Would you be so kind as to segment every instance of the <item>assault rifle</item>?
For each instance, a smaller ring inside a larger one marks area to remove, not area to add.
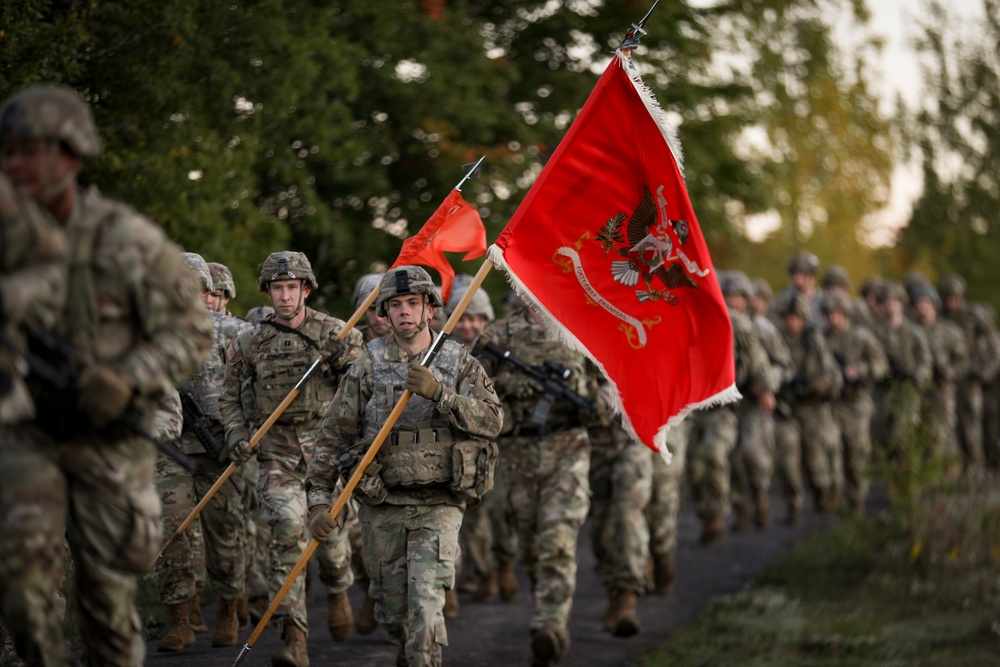
[[[594,404],[570,388],[566,383],[572,375],[572,371],[550,360],[546,360],[540,365],[532,365],[516,357],[509,351],[492,342],[487,337],[481,336],[471,354],[478,358],[487,359],[499,364],[508,363],[536,382],[541,386],[541,392],[530,419],[532,424],[543,425],[548,419],[549,412],[556,399],[565,398],[576,407],[590,413],[596,412]]]
[[[72,351],[68,345],[53,334],[39,332],[25,328],[28,344],[27,351],[19,350],[1,337],[3,344],[24,359],[29,369],[27,383],[32,394],[36,397],[37,425],[55,439],[65,440],[73,436],[80,425],[89,423],[88,417],[79,411],[77,404],[79,374],[71,364]],[[193,472],[196,465],[182,452],[153,436],[132,417],[126,414],[117,421],[136,434],[152,443],[162,452],[187,470]]]
[[[223,450],[209,430],[208,426],[212,418],[205,413],[199,400],[192,392],[184,389],[178,389],[183,411],[183,428],[194,433],[200,443],[210,457],[221,462],[220,458]]]

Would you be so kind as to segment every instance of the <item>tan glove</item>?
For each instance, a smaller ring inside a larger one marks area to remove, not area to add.
[[[241,440],[230,448],[227,454],[228,459],[234,464],[238,466],[244,464],[255,455],[256,451],[247,440]]]
[[[309,518],[309,527],[312,537],[320,542],[326,542],[329,538],[335,528],[343,526],[343,520],[340,515],[336,518],[330,515],[331,507],[328,505],[317,505],[310,511]]]
[[[508,395],[520,399],[524,399],[529,398],[543,391],[542,385],[532,378],[523,374],[512,375],[508,388]]]
[[[95,427],[102,428],[121,418],[130,404],[133,394],[133,387],[130,380],[121,372],[107,366],[91,366],[82,373],[78,386],[78,406],[82,413],[86,414]]]
[[[410,364],[408,374],[404,384],[404,388],[414,394],[436,402],[440,400],[443,389],[441,385],[433,376],[430,370],[416,362]]]

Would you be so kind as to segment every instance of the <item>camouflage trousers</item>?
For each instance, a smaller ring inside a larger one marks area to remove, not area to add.
[[[0,541],[0,612],[20,656],[31,665],[70,665],[58,592],[67,561],[64,540],[68,541],[74,564],[74,583],[79,607],[84,664],[138,667],[145,660],[145,642],[135,600],[139,577],[150,569],[162,539],[159,500],[153,481],[155,452],[151,443],[113,426],[99,436],[87,434],[66,442],[54,442],[34,426],[9,427],[0,434],[0,529],[5,538]]]
[[[800,429],[799,423],[790,414],[787,416],[775,416],[775,468],[782,483],[782,493],[788,505],[790,515],[799,515],[804,507],[804,486],[802,466],[802,449]]]
[[[494,489],[486,497],[483,502],[489,517],[493,559],[496,564],[511,563],[518,558],[518,545],[517,532],[510,504],[510,497],[507,490],[506,475],[504,471],[504,459],[506,455],[501,446],[500,457],[494,476]]]
[[[510,507],[517,532],[521,563],[532,584],[534,609],[529,629],[536,630],[545,625],[566,629],[576,584],[578,533],[589,511],[589,467],[590,447],[586,431],[582,426],[561,431],[540,439],[536,436],[522,436],[506,439],[501,443],[502,457]]]
[[[652,466],[649,449],[641,442],[633,440],[622,446],[592,446],[589,477],[591,492],[590,531],[592,546],[597,561],[596,568],[598,576],[611,596],[624,592],[644,593],[647,585],[647,561],[649,554],[649,530],[643,514],[651,496],[652,478]]]
[[[269,599],[273,600],[304,552],[309,540],[307,529],[308,508],[304,484],[306,465],[303,461],[293,470],[289,470],[281,461],[261,460],[257,490],[262,516],[270,530],[268,585]],[[319,564],[319,577],[328,594],[341,592],[350,587],[354,580],[351,564],[350,530],[352,521],[356,521],[356,516],[347,515],[343,526],[335,529],[327,542],[320,544],[316,551]],[[304,584],[305,567],[275,610],[274,617],[284,628],[284,623],[290,622],[303,631],[308,632]]]
[[[257,485],[260,471],[259,462],[255,456],[241,466],[243,477],[243,501],[245,524],[244,558],[246,566],[246,588],[250,599],[269,597],[268,586],[270,530],[267,522],[263,519],[257,494]]]
[[[191,601],[200,588],[199,583],[207,574],[218,596],[226,601],[242,599],[245,588],[245,514],[243,502],[243,481],[241,471],[237,470],[215,493],[194,522],[156,562],[155,569],[161,602],[168,605]],[[189,455],[197,467],[192,474],[168,457],[159,453],[156,462],[156,484],[162,506],[162,520],[165,534],[172,535],[225,470],[224,466],[205,454]],[[196,523],[201,530],[189,535]]]
[[[701,412],[696,416],[687,456],[687,474],[695,502],[696,513],[703,524],[727,517],[730,501],[730,456],[736,445],[738,436],[738,420],[735,410],[730,407],[721,407]]]
[[[456,569],[459,573],[467,563],[469,572],[466,576],[472,575],[480,579],[488,577],[496,568],[496,562],[493,553],[492,527],[487,503],[495,493],[491,492],[479,504],[466,508],[459,536],[461,548],[459,562]]]
[[[957,394],[957,406],[958,439],[965,462],[966,468],[970,470],[981,469],[985,466],[985,456],[983,442],[983,395],[982,384],[978,381],[966,378],[958,383]]]
[[[774,470],[775,430],[773,413],[765,411],[755,402],[751,404],[741,405],[738,412],[739,428],[738,440],[730,459],[731,465],[731,502],[734,509],[738,514],[749,514],[753,502],[768,494],[771,484]]]
[[[650,451],[652,466],[651,491],[644,513],[650,536],[649,541],[649,553],[656,559],[675,554],[677,546],[677,530],[686,465],[687,449],[691,431],[691,420],[686,420],[666,433],[666,445],[673,458],[668,465],[660,453]]]
[[[829,401],[809,401],[799,403],[793,406],[794,417],[798,423],[802,450],[802,457],[808,480],[817,500],[825,494],[837,494],[843,489],[843,456],[839,431]]]
[[[382,505],[363,505],[359,511],[365,562],[370,570],[369,594],[375,599],[375,619],[383,625],[394,642],[403,646],[409,667],[439,667],[442,663],[442,649],[448,642],[443,612],[445,591],[454,587],[455,565],[458,549],[458,535],[462,521],[463,509],[452,505]]]
[[[840,449],[843,453],[843,463],[844,477],[843,494],[851,509],[862,510],[870,488],[871,442],[871,421],[874,410],[874,404],[870,395],[866,393],[856,394],[851,400],[837,400],[832,405],[833,416],[837,423],[840,439]]]

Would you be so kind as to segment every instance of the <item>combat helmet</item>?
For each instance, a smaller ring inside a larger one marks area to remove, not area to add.
[[[881,285],[876,293],[876,299],[878,303],[883,304],[890,300],[897,300],[904,304],[908,303],[908,296],[904,287],[900,282],[893,280],[886,280]]]
[[[422,294],[427,295],[431,304],[436,308],[442,307],[443,303],[440,294],[426,270],[419,266],[405,265],[391,270],[382,276],[379,285],[379,291],[376,300],[376,312],[383,317],[388,317],[387,302],[392,297],[408,294]]]
[[[212,277],[208,264],[200,254],[189,252],[180,253],[184,261],[188,266],[192,268],[198,277],[204,292],[211,292],[215,291],[214,283]]]
[[[941,307],[941,301],[938,292],[930,283],[926,282],[915,284],[909,291],[909,295],[912,303],[916,304],[920,299],[927,299],[931,301],[937,309]]]
[[[282,251],[270,254],[263,263],[258,283],[259,291],[265,292],[269,283],[275,280],[300,279],[315,289],[319,288],[309,260],[304,253],[293,251]]]
[[[743,271],[734,270],[728,272],[721,286],[724,295],[735,295],[742,296],[747,299],[750,299],[754,291],[753,286],[749,278]]]
[[[942,299],[946,299],[951,296],[964,297],[966,292],[966,284],[963,278],[956,274],[951,274],[942,278],[939,282],[938,291]]]
[[[382,273],[369,273],[360,277],[357,281],[355,285],[352,297],[353,302],[356,308],[360,307],[361,305],[371,292],[377,288],[383,275]]]
[[[59,141],[74,154],[82,158],[96,157],[101,151],[101,144],[90,108],[74,90],[63,86],[51,85],[33,85],[9,96],[0,109],[0,141],[15,139],[46,139]]]
[[[848,316],[851,314],[852,306],[851,300],[847,294],[838,292],[830,292],[822,296],[821,307],[822,311],[826,316],[836,311]]]
[[[210,262],[208,265],[216,291],[221,291],[229,299],[234,299],[236,295],[234,280],[231,271],[223,264],[216,262]]]
[[[846,290],[850,290],[850,279],[847,269],[839,265],[832,265],[824,273],[821,282],[822,287],[826,289],[833,287],[840,287]]]
[[[812,315],[811,306],[806,296],[797,293],[785,299],[778,310],[779,316],[797,315],[808,321]]]
[[[819,258],[814,254],[807,251],[797,251],[789,260],[787,266],[787,270],[789,274],[799,273],[816,274],[819,268]]]
[[[765,279],[759,277],[752,280],[753,291],[753,296],[757,298],[769,301],[773,298],[773,292],[769,282]]]
[[[479,315],[484,317],[491,322],[495,319],[495,314],[488,295],[482,287],[477,288],[477,289],[463,312],[472,315]],[[451,315],[467,291],[468,286],[466,285],[459,289],[457,282],[453,287],[449,300],[445,307],[446,314]]]

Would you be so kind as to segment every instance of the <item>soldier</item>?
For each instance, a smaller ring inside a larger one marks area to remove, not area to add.
[[[678,425],[667,431],[665,444],[671,455],[671,461],[668,465],[661,453],[650,450],[652,466],[651,493],[643,515],[649,531],[649,556],[648,569],[651,573],[647,578],[647,583],[657,595],[666,595],[672,588],[677,578],[676,561],[678,523],[686,463],[686,452],[691,433],[692,420],[686,419]]]
[[[871,453],[871,421],[874,410],[872,394],[874,385],[882,380],[888,373],[888,362],[881,345],[871,331],[852,322],[850,317],[853,307],[850,298],[844,293],[835,293],[824,296],[823,310],[827,320],[824,336],[842,376],[842,387],[839,394],[832,402],[833,415],[837,423],[844,464],[844,496],[851,512],[860,517],[864,514],[865,502],[870,484],[869,468]]]
[[[795,295],[803,295],[810,307],[808,320],[810,324],[820,321],[821,316],[820,307],[820,292],[817,287],[817,275],[819,268],[819,260],[815,254],[807,251],[798,251],[788,260],[787,269],[791,282],[779,293],[772,304],[772,316],[776,319],[781,319],[780,313],[787,309],[788,303]]]
[[[957,379],[957,406],[958,438],[968,471],[981,471],[985,468],[986,460],[982,434],[983,400],[983,385],[992,381],[1000,369],[1000,345],[996,329],[992,326],[982,307],[977,304],[966,303],[965,297],[966,287],[965,282],[959,275],[949,275],[940,280],[938,290],[943,305],[942,315],[963,329],[970,357],[970,364],[964,376]],[[990,443],[991,447],[996,447],[996,443]]]
[[[364,317],[357,327],[362,333],[366,342],[376,338],[384,338],[391,334],[387,318],[380,316],[373,302],[367,309]],[[357,280],[353,294],[353,300],[355,308],[359,308],[372,291],[377,288],[383,273],[368,273]]]
[[[331,402],[343,372],[361,350],[361,333],[352,330],[344,341],[339,335],[345,322],[305,306],[305,301],[318,284],[307,257],[299,252],[271,252],[262,265],[258,288],[269,296],[275,311],[250,330],[239,335],[227,351],[228,360],[223,392],[219,399],[231,460],[240,465],[256,454],[260,469],[257,490],[261,511],[271,531],[269,593],[273,600],[307,546],[305,478],[306,468],[312,457],[320,422]],[[343,525],[319,553],[320,579],[327,589],[328,629],[335,640],[342,641],[350,635],[353,617],[347,590],[353,582],[348,525]],[[303,582],[299,579],[283,599],[275,614],[287,646],[272,656],[273,666],[302,667],[308,664],[306,641],[308,630]],[[249,386],[259,415],[271,415],[313,363],[321,363],[299,394],[252,450],[249,445],[250,432],[242,394]]]
[[[195,606],[200,606],[199,584],[207,572],[219,600],[211,643],[217,647],[234,645],[237,640],[239,604],[244,603],[246,558],[244,541],[246,530],[241,477],[235,476],[235,483],[223,485],[198,516],[200,539],[189,529],[157,560],[155,571],[161,601],[168,607],[169,629],[156,647],[160,652],[178,652],[194,643],[195,635],[190,618]],[[185,407],[184,426],[177,445],[196,463],[196,471],[188,471],[167,456],[159,455],[156,464],[156,482],[163,509],[161,515],[166,533],[173,534],[224,471],[226,460],[223,444],[225,434],[218,403],[226,368],[226,350],[239,333],[251,329],[249,324],[211,310],[214,333],[213,347],[197,375],[181,383],[179,400]],[[184,259],[199,278],[205,296],[217,290],[210,273],[210,267],[200,255],[184,252]]]
[[[42,204],[68,235],[70,252],[67,301],[53,332],[68,346],[68,363],[77,377],[75,394],[64,391],[60,407],[36,399],[37,423],[16,425],[5,430],[0,482],[5,506],[0,513],[4,538],[0,553],[4,618],[22,656],[35,663],[69,663],[56,598],[66,559],[65,539],[72,549],[80,617],[84,664],[136,666],[143,664],[146,648],[135,603],[139,577],[149,570],[160,544],[159,501],[153,481],[155,450],[149,439],[135,435],[135,429],[149,431],[159,398],[199,366],[210,345],[212,329],[195,278],[158,227],[126,205],[102,196],[96,189],[78,190],[76,177],[85,159],[99,154],[100,142],[88,107],[74,91],[58,86],[31,86],[9,97],[0,109],[0,168],[23,194]],[[40,412],[43,405],[55,413]]]
[[[647,560],[649,553],[649,529],[643,514],[651,496],[652,472],[648,448],[614,422],[612,388],[598,368],[588,362],[588,372],[592,385],[591,395],[595,396],[595,415],[587,421],[587,432],[592,446],[589,478],[591,493],[590,533],[592,546],[597,562],[596,571],[608,594],[608,605],[603,625],[605,631],[619,637],[629,637],[638,633],[641,627],[636,610],[636,600],[647,588]]]
[[[862,300],[866,306],[858,315],[858,319],[857,323],[868,328],[874,332],[876,328],[877,322],[882,318],[882,311],[878,296],[882,291],[884,284],[884,279],[878,276],[868,277],[861,285],[859,292]]]
[[[840,391],[841,374],[818,328],[808,323],[812,307],[802,294],[785,303],[780,313],[784,324],[780,329],[790,352],[796,373],[783,384],[779,394],[779,418],[776,423],[776,434],[783,475],[791,492],[789,500],[789,519],[793,524],[798,521],[803,504],[801,479],[796,458],[801,454],[818,509],[823,513],[832,509],[839,488],[837,477],[841,455],[839,434],[829,401]]]
[[[769,327],[762,332],[760,324],[747,315],[753,287],[749,279],[742,271],[731,271],[722,286],[728,308],[748,317],[753,326],[753,334],[760,343],[765,367],[759,371],[759,381],[736,407],[739,423],[737,442],[731,456],[731,481],[730,498],[737,517],[734,530],[745,530],[749,528],[752,502],[754,521],[758,528],[764,528],[770,521],[769,492],[774,467],[773,455],[774,449],[773,412],[776,405],[775,392],[779,385],[781,375],[774,372],[774,355],[786,366],[790,364],[788,353],[776,328],[764,317]]]
[[[693,432],[687,453],[687,473],[696,505],[696,512],[702,523],[701,543],[708,545],[717,542],[724,533],[730,503],[731,475],[730,459],[737,444],[739,429],[737,410],[733,403],[699,411],[693,418]],[[728,309],[733,331],[736,386],[744,396],[761,399],[764,406],[770,391],[770,368],[752,323],[747,316],[730,305]],[[728,275],[723,277],[723,291],[727,289],[730,282]]]
[[[503,400],[509,427],[502,440],[502,473],[507,484],[508,505],[516,527],[521,563],[531,581],[534,603],[531,623],[533,665],[539,667],[555,664],[567,654],[570,640],[567,624],[576,582],[576,548],[578,533],[588,513],[590,442],[577,410],[568,399],[543,393],[541,385],[526,374],[507,364],[489,363],[487,367]],[[568,388],[582,395],[586,390],[585,356],[562,343],[557,332],[543,322],[540,315],[525,305],[510,316],[491,325],[483,335],[526,363],[540,366],[546,361],[556,363],[569,371]],[[551,405],[547,411],[534,408]]]
[[[883,346],[891,370],[885,381],[876,390],[876,414],[873,424],[873,435],[875,442],[882,445],[891,457],[898,457],[915,436],[920,414],[920,396],[931,379],[932,371],[932,357],[927,339],[922,329],[904,317],[906,295],[903,286],[897,282],[886,281],[881,285],[877,294],[878,307],[883,315],[876,325],[875,332]]]
[[[850,297],[851,281],[847,269],[839,265],[832,265],[824,273],[821,281],[822,289],[820,304],[821,312],[825,297],[834,294],[846,296],[850,306],[849,319],[854,325],[865,321],[867,313],[867,305],[861,297]],[[825,325],[825,319],[820,323]]]
[[[308,472],[310,528],[316,540],[326,540],[337,523],[330,515],[331,499],[339,475],[349,476],[387,419],[403,389],[413,394],[355,492],[363,504],[360,511],[365,562],[374,566],[370,591],[375,600],[375,616],[399,647],[396,664],[420,667],[442,665],[442,646],[448,644],[443,612],[445,590],[454,587],[458,534],[466,501],[478,499],[487,489],[498,449],[491,441],[501,428],[502,412],[490,379],[464,346],[447,340],[428,369],[419,363],[433,342],[428,323],[442,303],[426,270],[412,265],[390,270],[381,280],[376,306],[381,315],[389,318],[393,336],[370,341],[359,359],[349,369],[323,423],[322,434]],[[470,468],[455,461],[472,461]]]
[[[766,317],[769,315],[773,295],[771,287],[767,280],[763,278],[756,278],[751,281],[753,288],[750,303],[750,308],[755,320],[761,316]]]
[[[932,381],[926,388],[923,395],[924,422],[930,425],[933,434],[936,454],[948,459],[949,468],[957,466],[961,460],[956,433],[956,407],[955,384],[958,379],[966,376],[970,360],[964,332],[952,322],[939,317],[940,300],[934,287],[928,284],[914,286],[910,292],[917,323],[923,329],[928,341],[933,362]],[[958,470],[950,470],[951,476]]]
[[[235,285],[232,274],[228,267],[220,263],[212,262],[208,264],[215,289],[212,291],[208,305],[209,309],[221,313],[230,317],[235,317],[228,309],[228,304],[230,300],[235,298],[236,294]]]

